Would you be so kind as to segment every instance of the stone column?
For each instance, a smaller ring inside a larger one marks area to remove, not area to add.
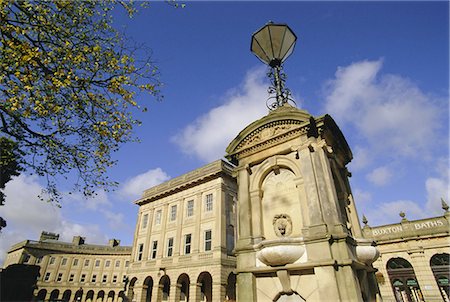
[[[336,280],[335,271],[333,266],[324,266],[322,267],[314,267],[314,271],[316,278],[319,292],[319,296],[321,301],[326,301],[331,298],[335,301],[340,301],[340,295]],[[351,280],[352,283],[355,280]]]
[[[190,283],[189,294],[189,301],[200,301],[201,295],[201,283],[200,283],[192,282],[194,283]]]
[[[257,301],[256,290],[256,279],[252,272],[247,272],[245,273],[239,273],[237,276],[237,289],[236,287],[237,293],[237,300],[240,301]]]
[[[308,147],[299,150],[299,165],[301,172],[303,176],[305,193],[308,201],[309,224],[306,235],[313,236],[316,234],[326,234],[327,231],[325,226],[323,217],[315,179],[314,169],[312,163],[311,152]]]
[[[248,173],[246,169],[241,167],[239,171],[237,171],[238,175],[238,213],[238,238],[237,247],[240,247],[242,245],[251,244],[252,224],[251,210],[248,189],[249,191],[249,184]]]
[[[261,202],[261,198],[259,189],[249,192],[250,197],[251,211],[252,235],[252,237],[254,241],[253,243],[257,243],[263,240],[263,233],[261,219],[262,219]]]
[[[162,286],[157,283],[154,283],[152,291],[152,294],[151,301],[160,301],[161,297],[160,295],[162,291]]]
[[[423,250],[418,250],[420,251],[415,251],[410,254],[411,258],[411,263],[413,267],[416,278],[425,301],[442,301],[442,297],[439,290],[436,280],[430,266],[430,262],[428,258],[424,254]]]
[[[172,283],[169,290],[169,302],[178,302],[180,299],[180,285],[179,285],[176,283]]]
[[[222,284],[221,282],[213,282],[212,287],[212,301],[223,301],[225,300],[226,292],[226,284]],[[219,276],[218,276],[219,278],[221,277]]]
[[[202,215],[203,211],[203,203],[202,194],[201,192],[197,194],[196,195],[194,203],[194,212],[196,216],[195,218],[196,222],[194,228],[195,226],[195,230],[191,238],[191,254],[195,254],[199,252],[200,248],[200,238],[201,232],[200,228]],[[181,249],[184,249],[184,238],[181,238]],[[183,250],[181,254],[185,254]]]

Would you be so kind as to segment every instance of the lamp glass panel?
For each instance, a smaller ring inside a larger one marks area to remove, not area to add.
[[[268,56],[261,47],[258,42],[254,37],[252,40],[251,49],[251,51],[261,60],[265,63],[266,63],[267,65],[270,60]]]
[[[283,62],[290,54],[291,54],[294,48],[295,42],[296,42],[296,38],[294,34],[287,28],[285,33],[282,47],[280,53]]]
[[[265,63],[269,63],[273,57],[272,47],[271,42],[269,27],[267,25],[254,35],[254,38],[257,42],[265,54],[267,58],[261,57],[260,58],[264,61],[268,58],[267,62]]]
[[[277,59],[282,60],[283,58],[281,51],[283,47],[285,31],[286,31],[286,27],[282,25],[269,25],[270,33],[271,44],[272,50],[273,50],[271,59]]]

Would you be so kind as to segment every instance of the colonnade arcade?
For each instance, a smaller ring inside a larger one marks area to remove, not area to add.
[[[141,284],[136,277],[132,278],[128,285],[128,290],[126,296],[128,301],[140,301],[144,302],[155,301],[169,301],[173,302],[184,301],[218,301],[219,298],[222,301],[236,301],[236,276],[232,273],[228,274],[227,283],[223,284],[218,280],[213,280],[212,276],[209,272],[205,271],[200,273],[197,277],[190,276],[186,273],[180,274],[176,279],[168,275],[164,272],[156,281],[151,276],[147,276]],[[226,297],[219,297],[222,292]]]
[[[392,288],[397,302],[404,302],[415,301],[420,302],[425,300],[422,293],[421,287],[418,281],[413,267],[409,261],[400,257],[392,258],[387,262],[387,270]],[[447,253],[442,253],[440,254],[434,254],[430,259],[429,264],[432,271],[442,297],[443,301],[450,302],[449,295],[450,255]]]
[[[124,292],[122,291],[117,292],[113,290],[108,291],[100,290],[84,290],[81,288],[75,291],[68,289],[63,291],[58,289],[55,289],[51,291],[46,289],[42,289],[38,291],[36,298],[37,301],[50,301],[61,300],[67,302],[73,302],[71,301],[80,302],[120,302],[125,301],[124,296]]]

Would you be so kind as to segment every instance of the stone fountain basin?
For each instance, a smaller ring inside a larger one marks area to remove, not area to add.
[[[289,245],[280,243],[280,244],[268,246],[264,246],[262,243],[262,248],[256,253],[256,257],[263,263],[269,266],[280,266],[293,263],[300,259],[305,252],[304,246],[298,245]]]

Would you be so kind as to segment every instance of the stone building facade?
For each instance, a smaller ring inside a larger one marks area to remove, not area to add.
[[[123,301],[124,294],[124,278],[130,262],[131,246],[120,246],[118,240],[111,239],[108,245],[101,245],[85,244],[83,237],[75,236],[72,243],[59,241],[59,235],[42,231],[39,241],[29,240],[23,241],[12,246],[8,252],[4,264],[5,268],[13,264],[23,264],[39,266],[39,274],[34,295],[36,301],[62,300],[67,301],[87,302],[98,301],[110,302]]]
[[[127,296],[130,301],[222,301],[235,299],[235,277],[233,273],[237,263],[233,254],[235,238],[236,215],[235,203],[237,192],[236,182],[232,176],[233,166],[225,161],[219,160],[145,191],[140,199],[135,202],[139,207],[130,266],[128,272],[129,282]]]
[[[375,238],[381,256],[373,263],[374,267],[378,269],[377,278],[382,297],[384,302],[397,301],[395,302],[424,301],[442,301],[449,302],[450,254],[450,213],[445,205],[445,214],[442,216],[410,221],[406,218],[404,213],[400,213],[402,218],[400,223],[370,227],[364,218],[365,225],[362,230],[366,235]]]

